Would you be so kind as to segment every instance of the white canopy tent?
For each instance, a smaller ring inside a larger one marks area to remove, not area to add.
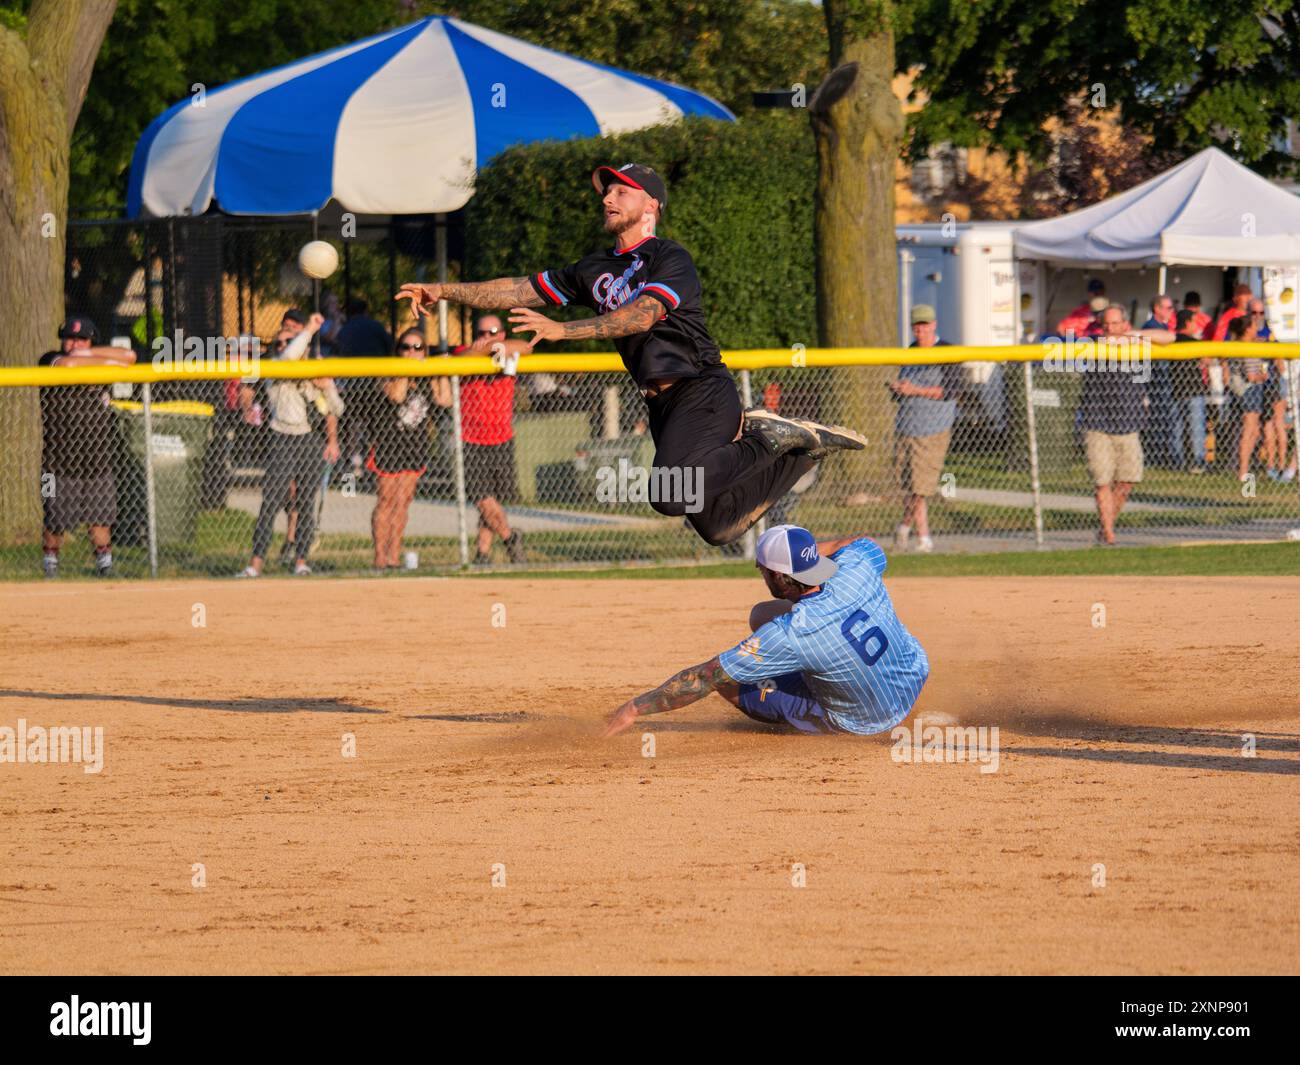
[[[1206,149],[1161,174],[1117,196],[1063,216],[1016,226],[1012,236],[1015,259],[1031,267],[1038,263],[1036,285],[1042,285],[1045,275],[1084,270],[1095,276],[1109,271],[1121,275],[1116,286],[1107,281],[1107,294],[1112,300],[1123,289],[1138,306],[1149,292],[1142,293],[1141,274],[1151,268],[1157,273],[1156,293],[1166,294],[1170,270],[1184,274],[1231,268],[1258,268],[1267,306],[1269,299],[1267,272],[1289,272],[1295,288],[1295,272],[1300,266],[1300,198],[1263,178],[1216,148]],[[1036,449],[1031,450],[1035,512],[1041,544],[1041,514]],[[1033,438],[1032,366],[1024,363],[1029,432]],[[1283,319],[1285,331],[1272,321],[1276,335],[1296,332],[1297,318],[1294,308]],[[1041,315],[1053,300],[1036,299]],[[1295,424],[1296,448],[1300,451],[1300,423]],[[1294,302],[1293,286],[1284,290]]]
[[[1106,201],[1060,217],[1027,224],[1015,230],[1015,257],[1063,266],[1145,267],[1171,265],[1227,266],[1300,265],[1300,198],[1269,182],[1216,148],[1208,148],[1152,179]]]

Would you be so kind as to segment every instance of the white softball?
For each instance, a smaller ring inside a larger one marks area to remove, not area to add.
[[[298,263],[301,270],[308,277],[322,280],[331,276],[338,269],[339,255],[334,246],[326,241],[317,240],[305,244],[299,252]]]

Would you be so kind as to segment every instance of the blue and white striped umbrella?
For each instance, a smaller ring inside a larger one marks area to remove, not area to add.
[[[214,200],[228,214],[308,214],[334,199],[346,210],[364,214],[436,213],[457,210],[471,198],[476,171],[509,145],[626,132],[697,115],[731,120],[735,117],[714,99],[675,85],[565,55],[449,17],[432,17],[229,84],[175,105],[152,122],[136,146],[129,178],[128,214],[166,216],[203,213]]]

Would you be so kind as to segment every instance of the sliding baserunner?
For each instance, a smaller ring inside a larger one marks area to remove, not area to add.
[[[931,670],[925,651],[897,617],[883,582],[886,559],[883,550],[866,536],[817,543],[807,529],[786,524],[766,531],[757,543],[757,567],[774,599],[757,604],[750,613],[751,635],[733,648],[676,674],[657,688],[629,700],[611,714],[604,734],[609,737],[631,728],[639,718],[684,707],[716,691],[749,718],[797,732],[872,734],[892,729],[909,715]]]
[[[410,300],[414,310],[423,314],[441,298],[480,309],[511,307],[515,333],[532,333],[530,348],[540,340],[611,339],[645,398],[656,451],[652,465],[668,483],[686,484],[688,470],[702,470],[702,506],[687,507],[685,499],[659,499],[651,504],[660,514],[685,517],[708,544],[723,545],[735,541],[825,455],[835,450],[864,448],[865,438],[852,430],[779,416],[762,409],[744,411],[735,385],[706,326],[700,282],[690,255],[680,244],[654,235],[667,200],[663,180],[649,167],[628,163],[617,169],[601,166],[591,176],[603,204],[605,231],[616,236],[616,247],[591,254],[573,264],[526,277],[503,278],[477,283],[405,284],[395,298]],[[559,323],[530,308],[576,304],[597,312],[595,318]]]

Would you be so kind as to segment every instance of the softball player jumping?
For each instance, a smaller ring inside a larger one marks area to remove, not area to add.
[[[734,542],[823,457],[831,451],[864,448],[866,439],[852,430],[779,416],[762,409],[743,412],[737,389],[706,326],[700,281],[689,253],[678,243],[654,235],[668,197],[662,179],[648,167],[628,163],[620,168],[600,167],[591,176],[603,204],[605,231],[616,237],[616,245],[564,267],[527,276],[474,283],[405,284],[395,298],[410,300],[414,310],[423,314],[441,298],[478,308],[511,307],[515,332],[532,333],[530,348],[540,340],[612,339],[647,403],[657,470],[702,470],[704,505],[689,512],[684,499],[657,500],[651,504],[661,514],[686,518],[706,542],[718,546]],[[530,308],[581,305],[596,312],[596,318],[558,323]]]

